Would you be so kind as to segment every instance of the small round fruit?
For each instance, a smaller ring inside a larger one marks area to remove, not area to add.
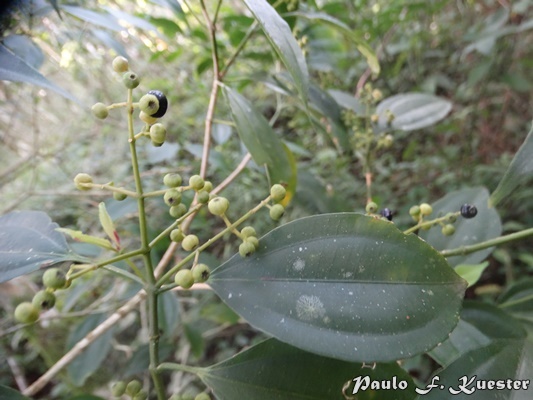
[[[286,194],[286,189],[280,184],[276,184],[271,187],[270,193],[271,197],[271,199],[276,203],[280,202],[285,198]]]
[[[377,204],[374,202],[368,202],[365,208],[366,213],[371,214],[373,214],[377,212],[378,208]]]
[[[422,203],[419,207],[420,207],[420,211],[421,215],[426,216],[430,215],[433,211],[432,206],[426,203]]]
[[[283,215],[285,211],[285,208],[280,204],[276,204],[270,208],[270,213],[269,211],[270,216],[273,220],[278,221]]]
[[[133,89],[137,87],[140,83],[140,79],[138,75],[134,72],[128,71],[123,74],[122,79],[123,84],[129,89]]]
[[[460,210],[461,214],[463,217],[468,219],[473,218],[477,215],[477,209],[474,205],[468,204],[464,204],[461,208]]]
[[[128,197],[127,194],[119,192],[113,192],[113,198],[118,201],[122,201],[126,199]]]
[[[239,254],[243,257],[247,257],[254,253],[256,249],[254,245],[254,244],[251,243],[247,241],[245,241],[239,245]]]
[[[240,233],[244,238],[253,237],[257,237],[257,234],[255,229],[251,226],[247,226],[243,228]]]
[[[89,190],[93,187],[90,185],[94,182],[92,178],[89,174],[84,173],[80,173],[75,176],[74,181],[76,188],[80,190]]]
[[[107,107],[104,103],[98,102],[92,106],[91,110],[94,116],[95,116],[100,119],[106,119],[109,114],[108,108]]]
[[[163,182],[165,186],[172,188],[181,186],[182,182],[182,178],[180,174],[174,173],[169,173],[164,176]]]
[[[212,182],[208,181],[205,181],[204,184],[203,190],[207,191],[209,193],[212,191],[213,187],[213,186]]]
[[[380,215],[390,221],[392,221],[394,213],[388,208],[384,208],[384,209],[380,211]]]
[[[207,393],[203,392],[195,396],[194,400],[211,400],[211,398]]]
[[[142,111],[139,114],[139,118],[144,122],[149,125],[152,125],[156,123],[157,122],[157,118],[151,116]]]
[[[173,218],[177,218],[176,219],[181,217],[187,213],[187,207],[182,203],[171,207],[170,206],[169,213]]]
[[[442,234],[446,236],[450,236],[454,234],[455,232],[455,227],[451,224],[447,224],[443,226],[441,232],[442,230]]]
[[[454,213],[449,213],[446,215],[447,221],[450,223],[452,223],[456,222],[457,218],[456,214]]]
[[[253,244],[256,250],[259,246],[259,241],[257,237],[253,236],[252,236],[245,238],[245,241]]]
[[[151,94],[145,94],[147,95],[142,96],[140,100],[139,101],[139,109],[143,112],[152,117],[156,118],[156,116],[155,115],[159,108],[159,101],[157,97],[155,95]]]
[[[144,400],[148,399],[148,393],[146,391],[142,390],[136,394],[132,399],[133,400]]]
[[[224,197],[215,197],[209,201],[208,206],[209,211],[214,215],[221,216],[225,214],[229,207],[229,200]]]
[[[193,273],[188,269],[184,269],[179,271],[178,271],[175,276],[175,283],[179,286],[183,287],[184,289],[188,289],[193,286],[195,279],[194,281]]]
[[[142,385],[140,381],[136,380],[133,380],[128,383],[126,387],[125,392],[128,396],[132,397],[139,393],[142,389]]]
[[[420,215],[421,211],[419,206],[417,205],[413,205],[409,210],[409,214],[414,218],[418,217]]]
[[[151,95],[155,96],[158,101],[158,108],[156,112],[150,114],[151,116],[156,118],[160,118],[164,116],[167,110],[168,106],[168,101],[166,97],[161,91],[155,90],[150,90],[147,95]]]
[[[181,202],[182,197],[181,192],[176,189],[170,189],[165,192],[164,197],[164,202],[169,206],[174,206],[180,204]]]
[[[27,324],[28,323],[32,323],[38,320],[39,316],[39,312],[38,309],[34,307],[32,303],[28,302],[22,302],[15,308],[14,315],[15,320],[21,323]]]
[[[46,288],[56,289],[60,289],[64,287],[66,283],[66,279],[65,275],[62,271],[57,268],[48,268],[44,273],[42,278],[43,284]]]
[[[186,235],[182,242],[182,248],[186,251],[192,251],[197,248],[199,244],[199,240],[197,236],[193,234]]]
[[[153,143],[164,143],[166,138],[166,129],[163,124],[159,123],[155,123],[157,124],[153,124],[150,128],[150,137]]]
[[[209,277],[211,272],[209,267],[205,264],[199,263],[201,264],[196,264],[192,269],[192,273],[194,280],[194,282],[198,283],[202,283],[206,281]]]
[[[125,393],[126,389],[126,383],[122,381],[118,381],[114,383],[111,388],[111,392],[114,397],[120,397]]]
[[[56,296],[51,292],[45,290],[41,290],[35,294],[32,300],[32,305],[38,310],[47,310],[53,308],[55,304],[56,300]]]
[[[114,71],[120,73],[127,72],[129,69],[129,63],[127,59],[121,56],[116,56],[112,62],[112,67]]]
[[[202,204],[206,204],[208,203],[210,198],[210,194],[206,191],[203,189],[198,192],[197,201]]]
[[[189,180],[189,184],[194,190],[198,191],[204,188],[205,182],[203,178],[199,175],[192,175]]]
[[[182,241],[185,237],[185,236],[181,230],[179,229],[173,229],[170,234],[170,238],[173,242],[177,242],[178,243]]]

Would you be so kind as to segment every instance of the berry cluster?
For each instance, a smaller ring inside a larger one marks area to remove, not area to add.
[[[115,382],[111,388],[112,395],[116,398],[120,398],[124,395],[128,396],[132,400],[146,400],[148,397],[148,392],[142,389],[142,385],[140,381],[134,379],[130,382],[126,383],[122,381]]]
[[[462,205],[459,212],[450,212],[445,215],[432,220],[426,221],[425,217],[429,216],[433,211],[432,206],[426,203],[410,207],[409,213],[415,222],[417,222],[416,228],[427,230],[436,225],[441,226],[441,231],[444,236],[452,236],[455,232],[455,226],[453,225],[456,221],[459,215],[467,219],[474,218],[477,214],[477,209],[474,205],[466,204]]]

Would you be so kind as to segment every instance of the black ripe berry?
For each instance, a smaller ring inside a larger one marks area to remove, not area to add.
[[[385,218],[390,221],[392,221],[394,212],[387,208],[384,208],[384,209],[380,211],[381,216]]]
[[[164,116],[167,110],[168,104],[168,102],[166,96],[160,91],[156,90],[152,90],[147,93],[156,96],[159,102],[159,107],[157,111],[150,116],[156,118],[160,118]]]
[[[470,218],[474,218],[477,214],[477,209],[474,205],[468,204],[463,204],[460,210],[461,214],[463,217],[468,219]]]

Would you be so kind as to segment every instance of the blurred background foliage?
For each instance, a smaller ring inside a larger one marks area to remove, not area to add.
[[[0,215],[16,209],[45,210],[59,225],[98,235],[97,202],[106,201],[109,212],[118,222],[124,242],[136,239],[135,202],[116,202],[106,193],[88,195],[75,189],[72,179],[79,172],[89,172],[97,182],[113,182],[118,186],[132,186],[125,118],[116,112],[104,121],[95,120],[89,109],[96,102],[110,103],[124,101],[126,93],[110,64],[116,54],[129,58],[131,68],[141,76],[143,93],[154,88],[165,92],[171,105],[164,121],[168,130],[167,142],[159,149],[143,143],[140,150],[143,175],[147,190],[161,188],[164,173],[178,171],[186,178],[199,170],[206,110],[211,89],[212,61],[208,33],[196,1],[150,0],[103,0],[93,1],[23,0],[2,18],[0,43],[78,100],[72,101],[51,90],[29,84],[0,81]],[[493,190],[528,132],[532,118],[533,64],[533,4],[532,0],[506,1],[385,0],[307,1],[290,0],[273,2],[288,21],[305,53],[313,84],[324,91],[335,90],[356,94],[360,87],[369,82],[386,96],[413,91],[438,95],[453,102],[451,115],[433,127],[411,132],[394,132],[394,145],[376,159],[373,192],[378,205],[395,210],[395,221],[402,226],[408,225],[410,205],[435,201],[454,189],[481,185]],[[318,213],[363,210],[366,198],[363,172],[351,154],[339,152],[328,133],[328,115],[316,115],[323,128],[314,126],[295,100],[280,93],[284,76],[265,37],[256,31],[229,71],[225,82],[241,90],[267,118],[275,117],[274,129],[296,155],[299,171],[296,197],[285,214],[284,221]],[[213,364],[249,344],[255,335],[209,292],[166,297],[163,315],[168,331],[163,350],[183,361]],[[40,375],[58,356],[51,344],[64,341],[62,332],[74,322],[81,324],[69,334],[81,336],[88,312],[102,315],[135,293],[131,284],[107,282],[105,272],[80,281],[61,299],[60,306],[69,318],[52,317],[46,334],[32,351],[17,355],[19,364],[26,366],[36,359],[25,376]],[[511,280],[533,272],[533,256],[528,242],[503,246],[494,253],[480,283],[469,291],[467,296],[493,296]],[[217,185],[237,166],[246,152],[231,125],[229,110],[222,97],[218,104],[208,178]],[[128,377],[140,373],[147,364],[147,352],[141,316],[118,325],[112,345],[114,357],[110,369]],[[217,32],[221,59],[228,59],[254,22],[241,1],[222,1]],[[231,200],[230,218],[255,205],[269,190],[263,169],[251,164],[223,194]],[[499,209],[506,233],[533,225],[533,188],[524,184]],[[371,45],[379,57],[381,72],[376,78],[352,42],[332,27],[293,14],[323,12],[342,21]],[[86,380],[73,374],[46,397],[53,398],[81,383],[98,388],[109,379],[104,369]],[[156,233],[171,221],[161,199],[148,202],[151,231]],[[32,297],[28,292],[37,288],[31,279],[5,290],[2,307],[11,311],[14,299]],[[215,246],[205,260],[214,267],[235,252],[235,243],[229,242]],[[204,214],[199,214],[192,227],[204,241],[220,227]],[[257,217],[252,223],[262,235],[275,226],[268,218]],[[0,383],[11,385],[10,370],[6,365],[0,367]],[[350,132],[351,127],[341,120],[341,129]],[[186,385],[188,377],[182,377],[176,385]],[[160,256],[168,244],[163,242],[159,250]]]

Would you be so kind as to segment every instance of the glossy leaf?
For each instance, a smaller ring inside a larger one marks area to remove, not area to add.
[[[533,175],[533,124],[525,140],[515,155],[508,169],[497,187],[490,197],[491,204],[495,206],[512,193],[512,192],[524,179]]]
[[[286,21],[282,19],[272,6],[265,0],[244,0],[244,2],[253,14],[276,52],[292,77],[302,100],[306,104],[307,98],[309,76],[305,58]]]
[[[476,188],[469,188],[451,192],[433,204],[433,216],[444,215],[449,212],[454,212],[459,211],[462,205],[467,203],[475,206],[478,210],[477,216],[471,219],[458,218],[454,225],[456,229],[454,234],[450,236],[444,236],[439,228],[434,228],[427,231],[422,231],[418,234],[437,250],[452,249],[481,242],[487,240],[495,238],[501,235],[502,227],[499,215],[496,210],[488,206],[489,194],[485,188],[478,187]],[[495,248],[489,248],[468,255],[448,257],[448,262],[453,266],[461,264],[477,264],[484,260]]]
[[[467,264],[460,264],[455,267],[455,272],[464,279],[468,282],[468,287],[470,287],[477,283],[483,272],[487,268],[489,264],[486,260],[485,262],[478,264],[473,265]]]
[[[229,103],[239,136],[255,162],[261,166],[266,166],[271,183],[283,183],[287,185],[287,194],[286,201],[290,201],[294,194],[296,185],[296,164],[291,152],[276,134],[270,126],[268,122],[259,111],[255,109],[251,103],[237,92],[225,86],[224,91]]]
[[[0,400],[31,400],[31,399],[23,395],[19,392],[11,388],[1,385],[0,386]]]
[[[452,107],[452,103],[445,99],[433,95],[420,93],[407,93],[392,96],[385,99],[376,107],[376,113],[379,117],[376,127],[378,131],[384,131],[390,128],[406,131],[410,131],[427,127],[433,125],[447,116]],[[390,125],[388,122],[388,112],[395,116]]]
[[[39,211],[15,211],[0,217],[0,283],[25,274],[66,261],[87,261],[82,257],[76,254],[71,250],[62,234],[56,231],[58,225],[52,222],[46,213]]]
[[[398,381],[405,380],[409,388],[403,391],[381,390],[358,390],[357,400],[381,399],[386,400],[405,400],[414,398],[414,384],[411,378],[397,363],[377,364],[374,369],[369,366],[332,359],[306,352],[273,339],[269,339],[254,346],[225,361],[200,371],[199,376],[214,392],[218,400],[252,399],[257,400],[346,400],[343,392],[348,396],[352,396],[354,385],[353,380],[360,376],[361,382],[366,375],[371,380],[391,379],[395,376]]]
[[[232,308],[252,325],[285,342],[305,350],[326,356],[351,361],[389,361],[410,357],[430,349],[443,340],[456,324],[466,283],[449,266],[441,255],[415,235],[405,235],[389,222],[355,213],[341,213],[320,215],[301,219],[279,227],[260,239],[259,251],[244,259],[237,254],[213,272],[208,282],[219,296]]]

